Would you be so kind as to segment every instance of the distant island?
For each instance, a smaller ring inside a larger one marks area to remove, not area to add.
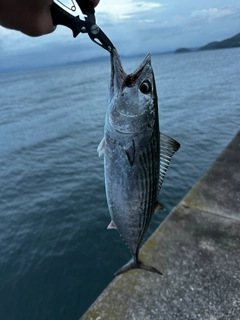
[[[189,52],[193,51],[187,48],[180,48],[176,50],[175,53],[183,53]]]
[[[197,49],[180,48],[174,51],[176,52],[173,53],[182,53],[208,50],[212,50],[229,48],[233,48],[240,47],[240,33],[238,33],[238,34],[230,38],[226,39],[222,41],[216,41],[209,43],[206,45],[196,50]]]

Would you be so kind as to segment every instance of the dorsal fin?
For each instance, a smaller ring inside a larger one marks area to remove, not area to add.
[[[166,173],[167,171],[172,158],[172,157],[176,151],[180,148],[180,144],[176,141],[170,137],[162,133],[160,133],[160,174],[159,178],[158,191],[160,192],[161,187]]]

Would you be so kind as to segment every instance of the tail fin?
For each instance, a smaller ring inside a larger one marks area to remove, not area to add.
[[[162,273],[155,268],[151,266],[145,264],[139,260],[132,258],[129,262],[117,271],[114,275],[115,276],[117,276],[130,270],[135,269],[140,269],[156,273],[162,275]]]

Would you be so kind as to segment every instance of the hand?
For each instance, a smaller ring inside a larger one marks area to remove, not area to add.
[[[52,19],[51,15],[50,8],[52,4],[52,0],[0,0],[0,25],[10,29],[18,30],[30,36],[39,36],[53,32],[55,28],[52,23]],[[88,0],[96,7],[100,0]]]

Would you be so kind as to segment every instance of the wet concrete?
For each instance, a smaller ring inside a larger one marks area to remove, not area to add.
[[[81,318],[83,320],[112,320],[155,320],[159,319],[166,320],[176,319],[181,320],[193,320],[198,319],[205,320],[240,320],[240,131],[226,149],[207,172],[174,209],[168,217],[144,245],[141,250],[140,259],[162,271],[163,276],[140,270],[134,270],[116,277]]]

